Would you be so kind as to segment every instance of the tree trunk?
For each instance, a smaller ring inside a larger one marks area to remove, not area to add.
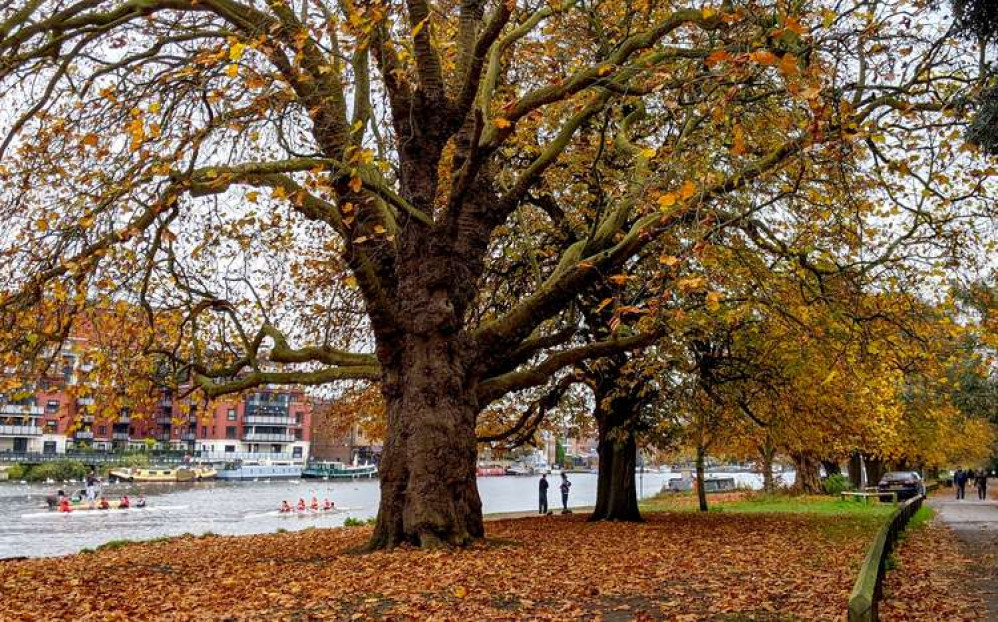
[[[763,490],[767,493],[773,493],[775,490],[775,486],[773,474],[773,466],[775,451],[771,444],[767,443],[760,448],[763,482]]]
[[[821,483],[818,469],[819,463],[811,454],[805,452],[799,453],[794,452],[792,456],[795,464],[796,476],[794,487],[797,491],[809,494],[819,494],[823,492],[823,487]]]
[[[825,468],[826,476],[841,475],[842,473],[841,466],[837,461],[827,460],[821,460],[821,465]]]
[[[609,520],[637,522],[642,520],[638,506],[635,476],[637,445],[634,431],[624,423],[616,413],[608,413],[607,416],[597,418],[598,424],[598,446],[599,464],[596,507],[589,520]]]
[[[705,475],[705,463],[706,451],[702,444],[698,444],[697,448],[696,463],[696,483],[699,506],[699,512],[708,512],[706,492],[704,485]]]
[[[403,334],[394,345],[379,343],[379,355],[384,369],[382,386],[387,408],[387,432],[380,469],[381,497],[375,530],[369,545],[371,549],[392,548],[405,543],[428,547],[465,545],[484,535],[481,503],[476,482],[476,444],[475,423],[478,410],[474,382],[468,381],[462,356],[468,349],[457,331],[438,330],[440,313],[434,316],[434,304],[439,298],[431,298],[419,312],[412,311],[407,322],[408,334]]]

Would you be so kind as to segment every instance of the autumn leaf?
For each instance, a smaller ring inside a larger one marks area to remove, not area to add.
[[[658,199],[658,204],[661,208],[665,209],[673,207],[677,201],[677,194],[669,192],[661,195]]]
[[[362,179],[358,176],[352,176],[349,182],[349,187],[353,193],[358,193],[361,191],[363,184]]]
[[[776,55],[767,50],[761,50],[750,53],[749,57],[752,61],[758,64],[766,66],[772,66],[777,65],[780,61]]]
[[[494,126],[500,129],[510,128],[511,122],[507,119],[502,117],[498,117],[493,120]]]

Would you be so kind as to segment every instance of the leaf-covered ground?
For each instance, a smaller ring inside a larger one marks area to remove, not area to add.
[[[985,621],[986,609],[978,584],[981,578],[977,563],[959,543],[957,537],[950,528],[935,522],[919,527],[905,538],[894,555],[895,567],[885,575],[884,598],[879,609],[882,622],[935,621]]]
[[[471,620],[483,619],[732,620],[841,620],[855,574],[878,522],[876,515],[835,516],[776,514],[721,514],[702,515],[687,513],[654,514],[642,525],[588,524],[581,515],[490,521],[488,541],[461,552],[409,550],[361,555],[346,551],[363,543],[370,528],[331,529],[259,536],[187,538],[136,544],[63,558],[0,563],[0,618],[7,620],[119,620],[174,619],[193,620],[432,619]]]

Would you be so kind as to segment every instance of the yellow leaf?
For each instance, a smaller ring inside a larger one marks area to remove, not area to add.
[[[155,114],[160,112],[161,108],[161,103],[159,102],[154,102],[149,106],[148,111],[151,113]]]
[[[238,76],[239,69],[238,65],[233,63],[228,65],[224,71],[227,76],[234,78]]]
[[[716,312],[720,307],[721,294],[715,291],[711,291],[706,294],[706,305],[708,309],[712,312]]]
[[[385,227],[379,224],[373,227],[373,230],[375,234],[381,235],[385,233],[386,231]]]
[[[706,7],[702,9],[702,15],[704,19],[709,19],[716,15],[717,11],[710,7]]]
[[[697,190],[696,186],[691,180],[686,180],[682,185],[680,189],[679,195],[681,199],[685,200],[691,197],[696,194]]]
[[[358,285],[356,278],[352,276],[349,276],[344,279],[344,283],[347,287],[352,289],[357,287]]]
[[[237,61],[241,59],[245,51],[246,45],[241,43],[235,43],[230,47],[229,54],[229,59],[232,61]]]
[[[272,198],[279,199],[283,199],[287,198],[287,193],[283,186],[278,186],[273,189]]]
[[[353,176],[350,180],[349,185],[350,189],[355,193],[360,192],[363,184],[361,178],[357,176]]]
[[[640,154],[645,158],[650,159],[655,157],[657,150],[651,147],[647,148],[641,149]]]
[[[246,193],[246,197],[248,201],[252,203],[256,203],[258,200],[259,194],[255,191],[251,191]]]
[[[671,207],[675,205],[677,201],[677,194],[669,192],[664,194],[659,197],[658,202],[659,206],[663,208],[667,208]]]
[[[98,135],[94,133],[90,133],[83,137],[81,141],[83,145],[92,147],[97,146],[98,142]]]
[[[664,265],[668,267],[672,267],[679,263],[679,258],[675,256],[662,254],[659,259],[660,264]]]
[[[498,128],[502,129],[507,128],[511,126],[511,122],[505,118],[499,117],[493,120],[493,124]]]
[[[45,218],[41,218],[36,221],[36,226],[39,231],[43,232],[47,232],[49,228],[48,222]]]
[[[467,589],[463,586],[459,585],[454,589],[454,593],[457,598],[464,598],[468,595]]]

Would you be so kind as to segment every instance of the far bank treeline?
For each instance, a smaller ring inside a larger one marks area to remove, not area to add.
[[[859,451],[890,460],[931,464],[974,455],[990,442],[991,427],[952,400],[960,373],[986,375],[989,352],[949,293],[987,251],[994,167],[963,134],[988,77],[985,51],[953,38],[948,17],[912,20],[932,8],[924,0],[724,2],[694,7],[681,2],[349,1],[135,0],[111,4],[44,0],[0,8],[0,129],[0,215],[8,230],[0,242],[0,357],[19,380],[44,374],[58,343],[86,321],[103,343],[90,382],[110,404],[148,399],[161,384],[205,401],[267,384],[298,384],[356,393],[383,404],[382,498],[371,547],[463,545],[485,534],[474,471],[479,442],[522,444],[568,402],[586,411],[601,440],[597,518],[637,518],[633,467],[637,444],[686,445],[697,453],[792,456],[809,488],[818,463]]]

